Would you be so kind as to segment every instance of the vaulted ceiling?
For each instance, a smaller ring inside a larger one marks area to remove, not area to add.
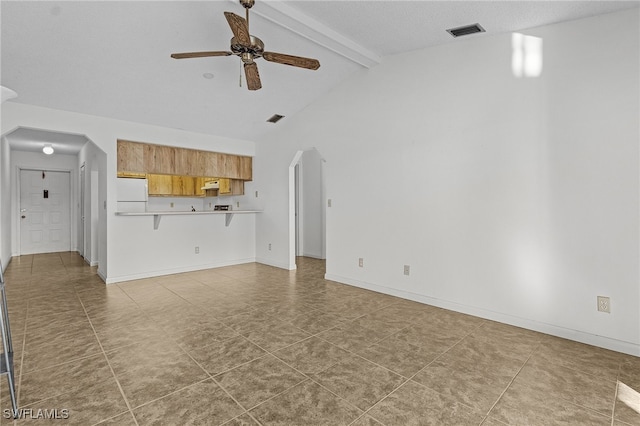
[[[176,52],[228,50],[232,34],[223,13],[228,10],[244,17],[244,10],[236,0],[202,1],[4,1],[0,2],[1,24],[1,85],[15,90],[19,97],[9,101],[248,140],[259,140],[262,135],[279,125],[265,122],[274,114],[285,115],[284,121],[355,73],[364,72],[389,56],[439,44],[463,42],[451,37],[445,29],[479,22],[487,32],[469,37],[482,37],[636,7],[639,1],[257,1],[251,10],[250,31],[264,41],[266,50],[319,59],[321,66],[316,72],[257,59],[263,88],[257,91],[248,91],[241,72],[241,60],[235,56],[175,60],[169,54]]]

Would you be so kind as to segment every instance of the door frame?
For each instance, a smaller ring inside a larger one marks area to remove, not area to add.
[[[58,172],[69,173],[69,201],[68,205],[69,213],[69,251],[73,251],[73,239],[74,235],[73,228],[75,222],[74,211],[72,207],[75,199],[73,191],[73,170],[47,167],[48,168],[41,168],[29,166],[17,166],[16,187],[16,206],[13,210],[16,215],[15,220],[17,234],[15,239],[18,256],[22,255],[22,230],[20,217],[21,213],[20,209],[22,204],[21,191],[21,173],[23,170],[28,171]]]

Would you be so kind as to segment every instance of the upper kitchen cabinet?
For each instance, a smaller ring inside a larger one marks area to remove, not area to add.
[[[167,174],[175,174],[175,154],[176,148],[167,146],[158,145],[144,144],[144,167],[148,173]]]
[[[144,162],[144,145],[139,143],[119,140],[117,144],[117,168],[118,172],[133,173],[146,173]]]
[[[235,155],[227,154],[223,154],[219,153],[217,157],[218,161],[218,175],[222,177],[227,177],[233,179],[240,179],[240,157]]]
[[[247,181],[251,181],[252,179],[252,157],[247,157],[243,156],[238,158],[240,158],[240,175],[239,179]]]

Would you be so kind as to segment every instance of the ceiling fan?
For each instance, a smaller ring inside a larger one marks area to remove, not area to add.
[[[318,69],[320,65],[319,61],[315,59],[272,52],[264,51],[264,43],[257,37],[250,35],[249,30],[249,10],[254,4],[256,0],[238,0],[246,10],[246,19],[230,12],[223,12],[233,33],[231,41],[230,51],[213,51],[178,53],[171,54],[171,58],[178,59],[219,56],[226,56],[235,55],[240,57],[243,63],[247,84],[249,90],[257,90],[262,87],[257,65],[254,60],[261,57],[268,61],[303,68],[314,70]]]

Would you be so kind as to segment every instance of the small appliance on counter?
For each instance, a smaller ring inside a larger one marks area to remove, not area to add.
[[[216,204],[214,207],[214,211],[230,211],[231,209],[231,205],[224,205]]]

